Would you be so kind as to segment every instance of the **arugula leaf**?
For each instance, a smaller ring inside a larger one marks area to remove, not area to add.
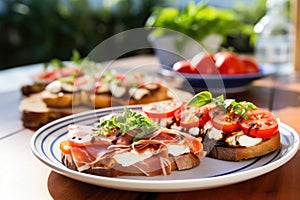
[[[115,116],[108,120],[103,121],[99,126],[98,124],[98,128],[101,130],[96,133],[102,135],[103,135],[108,132],[118,129],[121,131],[121,135],[123,135],[129,131],[132,130],[140,130],[141,132],[134,137],[133,141],[137,141],[146,135],[152,132],[157,128],[157,124],[153,123],[150,119],[141,114],[135,112],[128,109],[125,109],[123,113]]]

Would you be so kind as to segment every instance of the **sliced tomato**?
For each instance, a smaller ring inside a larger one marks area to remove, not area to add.
[[[174,100],[165,100],[167,101],[163,101],[151,103],[144,106],[143,106],[142,110],[145,112],[148,117],[153,118],[165,118],[174,117],[174,113],[182,106],[182,102],[181,102]]]
[[[49,83],[59,78],[60,77],[60,73],[59,70],[55,69],[56,70],[48,71],[44,72],[33,77],[34,81],[39,82],[49,82]]]
[[[236,131],[240,128],[239,123],[239,116],[236,115],[232,113],[227,113],[219,112],[219,113],[213,116],[211,121],[213,126],[214,127],[219,130],[221,130],[225,132],[231,132]]]
[[[268,111],[261,109],[257,109],[259,110],[252,110],[247,112],[248,119],[247,120],[243,120],[240,125],[244,133],[252,137],[267,138],[269,138],[275,135],[278,131],[278,123],[276,119],[272,113]]]
[[[177,122],[181,127],[188,128],[204,126],[207,121],[209,121],[210,117],[209,114],[209,110],[207,106],[200,107],[186,106],[181,109],[176,111],[175,113],[175,117]]]
[[[71,145],[69,141],[67,140],[61,142],[59,147],[62,152],[63,153],[67,155],[70,155],[71,153]]]

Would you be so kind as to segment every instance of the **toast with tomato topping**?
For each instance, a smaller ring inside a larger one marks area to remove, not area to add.
[[[213,99],[211,93],[205,91],[198,94],[187,103],[175,103],[172,101],[168,101],[153,103],[143,106],[143,110],[150,118],[161,126],[181,131],[203,139],[204,148],[208,153],[209,157],[225,160],[238,161],[252,158],[262,156],[275,151],[281,146],[277,119],[272,113],[266,110],[258,108],[251,102],[237,102],[233,99],[225,99],[221,96]]]
[[[61,68],[45,68],[43,72],[37,74],[32,77],[32,83],[30,84],[24,85],[21,87],[21,91],[23,95],[28,96],[32,94],[39,93],[45,90],[46,86],[52,82],[61,78],[67,77],[72,75],[73,74],[79,74],[79,70],[77,67],[69,66],[65,66],[65,65]]]
[[[278,131],[275,135],[269,138],[265,139],[263,139],[260,143],[253,146],[245,147],[231,147],[223,144],[217,145],[215,145],[213,149],[209,152],[208,156],[211,157],[224,160],[233,161],[239,161],[257,157],[263,156],[275,151],[279,148],[281,144],[280,141],[280,134]]]
[[[92,89],[83,89],[82,96],[82,100],[85,105],[89,105],[95,108],[100,108],[114,106],[143,104],[165,100],[169,98],[168,89],[157,79],[153,77],[141,72],[137,72],[124,74],[119,74],[112,70],[107,70],[99,77],[95,77],[96,80]]]
[[[245,112],[244,117],[234,112],[228,112],[226,113],[217,111],[212,114],[212,126],[208,129],[207,136],[211,139],[217,140],[215,145],[208,155],[209,157],[213,157],[218,159],[236,161],[244,160],[266,155],[277,150],[281,146],[277,118],[269,111],[257,108],[253,108]],[[246,105],[246,102],[241,103]]]
[[[59,148],[62,152],[62,163],[69,168],[80,172],[103,176],[115,177],[116,176],[139,176],[143,175],[147,176],[168,175],[174,170],[183,170],[195,167],[200,164],[200,159],[204,157],[205,153],[202,148],[201,140],[190,135],[173,130],[158,127],[147,118],[143,114],[128,110],[124,110],[124,113],[113,114],[103,118],[99,125],[92,127],[80,125],[70,125],[66,140],[62,141]]]

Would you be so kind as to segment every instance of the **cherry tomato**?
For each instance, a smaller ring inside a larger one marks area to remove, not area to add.
[[[237,74],[241,74],[245,73],[245,66],[244,64],[235,54],[227,52],[219,52],[215,54],[215,64],[221,74],[231,74],[229,75]]]
[[[209,110],[207,106],[200,107],[186,106],[181,109],[176,111],[175,114],[175,116],[176,120],[181,127],[188,128],[203,126],[204,126],[207,121],[209,121],[210,117],[209,116]]]
[[[194,66],[192,66],[192,65],[189,61],[183,60],[184,61],[179,61],[174,64],[172,69],[177,72],[184,73],[196,74],[197,72]]]
[[[211,120],[213,127],[214,127],[219,130],[221,130],[225,132],[231,132],[236,131],[240,128],[239,121],[239,116],[236,115],[232,113],[226,113],[220,112],[212,116],[212,122]]]
[[[240,125],[244,133],[252,137],[267,138],[269,138],[275,135],[278,131],[278,123],[276,119],[272,113],[268,111],[260,109],[256,110],[252,110],[247,112],[248,119],[247,120],[243,120]]]
[[[166,100],[164,101],[156,102],[148,104],[142,107],[142,109],[146,114],[148,117],[153,118],[165,118],[174,117],[174,113],[182,106],[182,102],[181,102],[174,100]]]
[[[256,62],[252,59],[246,56],[241,56],[239,57],[242,62],[244,63],[245,67],[245,72],[248,73],[259,73],[259,68]]]
[[[195,65],[196,71],[200,74],[214,74],[218,73],[218,71],[215,65],[215,61],[213,55],[209,53],[205,53],[203,52],[197,55],[192,59],[194,59],[196,63]]]
[[[69,141],[66,140],[61,142],[59,147],[62,152],[63,153],[67,155],[70,155],[71,153],[71,145]]]

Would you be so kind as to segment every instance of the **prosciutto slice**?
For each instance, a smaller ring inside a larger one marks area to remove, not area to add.
[[[159,129],[136,142],[127,139],[132,138],[125,135],[116,134],[108,136],[94,135],[95,130],[79,125],[70,127],[70,130],[68,134],[69,141],[72,141],[71,154],[73,161],[78,171],[110,176],[133,175],[144,175],[148,176],[163,175],[169,175],[173,169],[187,169],[199,164],[201,158],[205,156],[202,144],[200,140],[188,134],[182,133],[178,131],[162,128],[164,129]],[[191,164],[186,164],[184,160],[192,160]],[[127,142],[117,142],[120,141],[124,141],[125,137]]]

